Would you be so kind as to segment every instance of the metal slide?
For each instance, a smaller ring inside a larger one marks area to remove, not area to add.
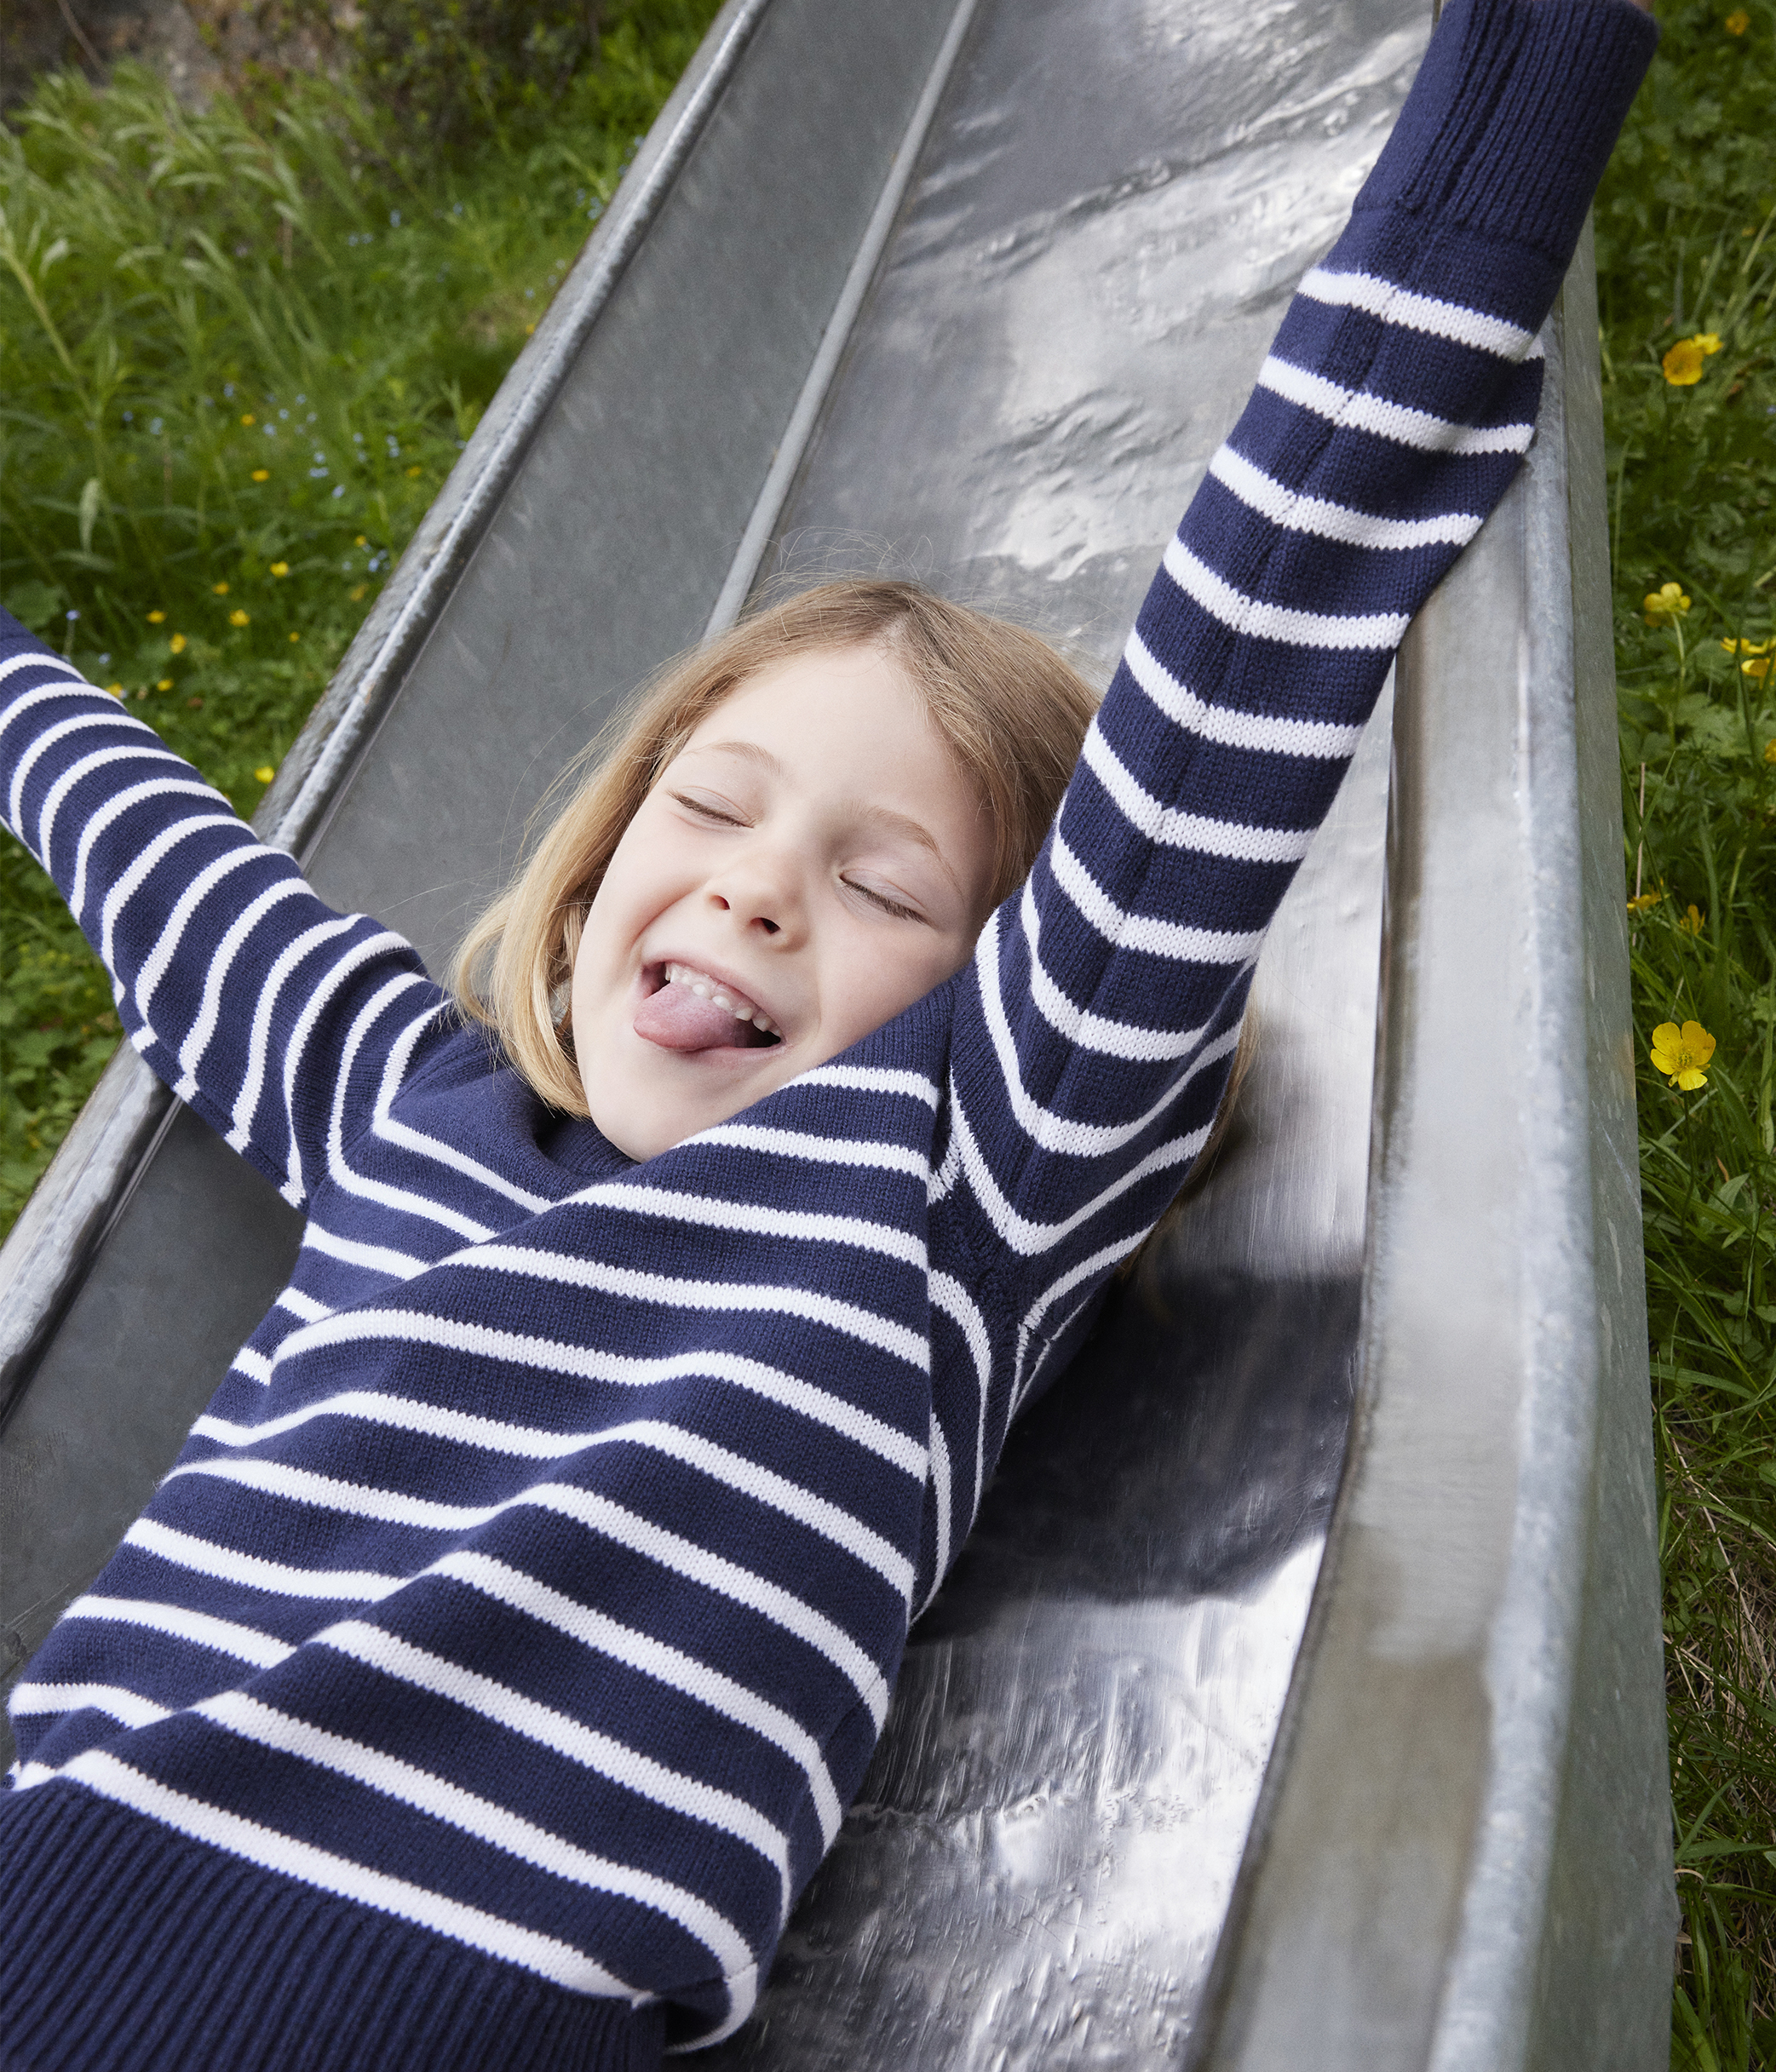
[[[1263,1044],[1236,1140],[1152,1269],[1124,1289],[1083,1357],[1014,1432],[971,1544],[911,1644],[884,1743],[839,1842],[792,1923],[759,2017],[704,2063],[792,2072],[1194,2066],[1200,2072],[1658,2072],[1664,2064],[1673,1908],[1593,290],[1583,253],[1552,324],[1545,417],[1526,474],[1409,636],[1396,686],[1278,924],[1256,992]],[[651,666],[734,614],[761,576],[885,565],[1032,619],[1111,661],[1187,496],[1235,415],[1296,278],[1329,244],[1408,86],[1428,31],[1421,0],[731,0],[385,592],[261,812],[326,896],[403,928],[436,967],[507,864],[545,782]],[[301,1228],[266,1185],[125,1057],[111,1069],[0,1258],[6,1548],[0,1617],[14,1671],[121,1535],[292,1261]]]

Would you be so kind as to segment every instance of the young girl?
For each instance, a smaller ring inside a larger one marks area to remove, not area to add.
[[[465,949],[452,999],[392,933],[325,908],[154,736],[7,621],[0,629],[0,764],[9,812],[112,967],[131,1041],[309,1220],[300,1265],[109,1565],[65,1616],[12,1697],[21,1758],[1,1811],[0,2059],[20,2072],[319,2069],[612,2072],[728,2033],[753,2005],[790,1907],[833,1835],[881,1729],[905,1637],[965,1535],[1012,1415],[1066,1363],[1111,1273],[1166,1208],[1216,1114],[1262,933],[1331,799],[1408,619],[1499,497],[1531,439],[1541,372],[1536,341],[1654,32],[1625,0],[1455,0],[1344,238],[1302,284],[1248,407],[1171,543],[1103,706],[1031,637],[895,583],[831,587],[750,620],[670,675]]]

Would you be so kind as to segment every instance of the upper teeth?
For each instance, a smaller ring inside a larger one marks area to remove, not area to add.
[[[750,1021],[764,1033],[773,1035],[780,1033],[770,1018],[753,1002],[693,967],[669,962],[665,967],[666,982],[685,986],[698,997],[710,1000],[711,1003],[743,1021]]]

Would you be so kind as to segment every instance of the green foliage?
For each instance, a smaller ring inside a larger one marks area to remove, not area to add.
[[[1629,877],[1644,900],[1631,927],[1673,1769],[1684,1931],[1672,2039],[1678,2072],[1741,2072],[1776,2061],[1776,647],[1764,647],[1776,630],[1776,159],[1769,146],[1769,110],[1776,102],[1776,9],[1761,0],[1735,35],[1728,9],[1691,3],[1662,11],[1663,46],[1607,177],[1597,214],[1618,609],[1618,646]],[[1675,1091],[1647,1057],[1657,1025],[1697,1019],[1717,1041],[1705,1089]],[[1695,382],[1674,383],[1662,364],[1679,340],[1709,341]],[[1653,594],[1675,583],[1675,610],[1648,609]]]
[[[124,67],[101,89],[70,73],[47,78],[0,137],[0,600],[100,683],[110,686],[250,812],[483,410],[602,208],[715,10],[710,0],[639,0],[612,17],[595,64],[572,79],[552,113],[520,109],[462,168],[401,171],[399,116],[346,78],[260,79],[250,101],[224,94],[193,114],[147,71]],[[0,1235],[4,1233],[117,1040],[108,989],[47,883],[9,840],[0,854]]]
[[[597,42],[596,7],[577,0],[369,0],[355,37],[352,64],[364,88],[400,119],[403,133],[424,152],[457,151],[514,116],[554,106]]]

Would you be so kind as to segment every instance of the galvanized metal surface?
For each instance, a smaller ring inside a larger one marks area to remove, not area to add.
[[[1627,1025],[1612,737],[1595,512],[1595,375],[1555,357],[1571,422],[1540,441],[1530,482],[1434,606],[1414,651],[1421,688],[1401,730],[1383,1125],[1368,1300],[1371,1401],[1307,1649],[1290,1684],[1342,1460],[1359,1347],[1388,742],[1382,715],[1267,948],[1256,995],[1264,1042],[1239,1139],[1172,1240],[1013,1439],[974,1541],[911,1646],[879,1761],[790,1931],[758,2021],[704,2062],[779,2068],[1255,2065],[1654,2066],[1669,1922],[1631,1103],[1612,1077]],[[582,261],[386,594],[268,806],[328,898],[379,912],[438,960],[498,875],[545,780],[649,667],[731,608],[773,522],[777,571],[889,565],[1032,618],[1109,660],[1181,506],[1241,402],[1296,278],[1328,244],[1408,84],[1426,30],[1417,0],[1294,0],[1235,15],[1186,0],[733,0]],[[48,1195],[19,1286],[40,1304],[15,1366],[28,1386],[0,1438],[11,1508],[0,1607],[18,1661],[106,1555],[285,1270],[298,1231],[269,1191],[181,1111],[143,1168],[153,1117],[120,1072],[112,1122],[83,1121],[89,1160]],[[1539,1082],[1508,1064],[1543,1025],[1566,1032]],[[1451,1141],[1491,1162],[1457,1188]],[[1286,1762],[1265,1765],[1287,1689]],[[1570,495],[1581,577],[1564,588]],[[1202,1995],[1238,1877],[1204,2025]],[[1259,1849],[1239,1866],[1260,1782]]]
[[[1548,399],[1526,473],[1411,630],[1400,657],[1389,842],[1388,920],[1357,1433],[1313,1621],[1216,1977],[1196,2066],[1223,2072],[1312,2063],[1317,2072],[1658,2071],[1666,2064],[1675,1930],[1615,724],[1608,612],[1595,307],[1588,244],[1548,330]]]

